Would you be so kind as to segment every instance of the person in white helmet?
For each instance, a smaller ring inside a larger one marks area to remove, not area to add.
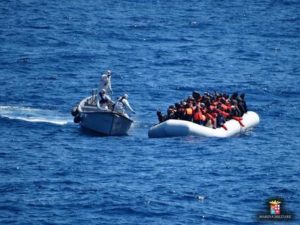
[[[99,90],[103,90],[103,88],[106,92],[108,95],[108,93],[111,94],[113,93],[111,85],[111,77],[112,73],[111,70],[107,70],[107,72],[101,76],[99,88]]]
[[[115,104],[114,108],[114,112],[116,112],[124,115],[128,117],[128,113],[127,115],[126,110],[128,110],[134,114],[135,114],[135,112],[130,105],[128,101],[128,96],[127,94],[123,94],[125,95],[121,96]]]
[[[108,106],[113,104],[113,103],[110,97],[106,94],[106,90],[104,89],[102,89],[99,93],[98,95],[97,104],[98,109],[107,110],[108,110],[109,107]]]

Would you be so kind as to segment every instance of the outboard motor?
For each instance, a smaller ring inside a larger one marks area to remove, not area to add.
[[[76,123],[78,123],[82,120],[81,119],[79,115],[76,115],[73,120],[75,124]]]

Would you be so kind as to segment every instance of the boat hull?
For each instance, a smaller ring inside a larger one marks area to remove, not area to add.
[[[175,137],[184,136],[192,136],[215,137],[223,138],[227,137],[231,137],[241,133],[245,132],[258,124],[260,120],[258,114],[254,112],[250,111],[243,115],[242,123],[245,127],[241,126],[239,122],[235,120],[230,120],[225,123],[227,130],[220,128],[214,129],[196,124],[192,122],[180,120],[175,120],[171,119],[159,124],[152,127],[150,129],[148,132],[148,136],[151,138]]]
[[[105,135],[126,135],[131,126],[131,125],[133,121],[127,118],[126,117],[113,112],[82,112],[80,115],[81,120],[79,124],[83,127]]]

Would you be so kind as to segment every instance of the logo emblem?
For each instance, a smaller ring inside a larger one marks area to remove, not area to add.
[[[267,202],[269,211],[268,213],[262,213],[258,215],[258,219],[261,220],[274,220],[278,221],[283,220],[291,220],[292,218],[292,214],[284,211],[282,205],[283,207],[283,201],[284,200],[276,198],[278,199],[272,199]]]
[[[273,201],[269,201],[270,207],[270,214],[273,215],[280,215],[280,207],[281,201],[275,200],[271,200]]]

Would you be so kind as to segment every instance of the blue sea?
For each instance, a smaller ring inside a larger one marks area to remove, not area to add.
[[[118,225],[146,224],[153,225],[198,224],[207,225],[246,224],[300,224],[300,123],[300,0],[285,0],[221,1],[215,0],[199,1],[126,0],[122,1],[80,0],[72,1],[2,0],[0,7],[0,224],[55,224],[90,225],[103,224]],[[261,123],[250,132],[233,138],[223,139],[192,137],[149,139],[147,133],[149,128],[157,122],[156,109],[166,111],[168,106],[189,96],[194,91],[245,92],[248,108],[260,115]],[[72,121],[71,108],[97,88],[101,74],[108,69],[112,70],[113,99],[128,92],[130,103],[137,113],[133,117],[135,122],[126,137],[103,137],[85,131]],[[293,218],[290,222],[260,221],[257,216],[269,213],[268,200],[281,198],[281,214],[292,214]]]

